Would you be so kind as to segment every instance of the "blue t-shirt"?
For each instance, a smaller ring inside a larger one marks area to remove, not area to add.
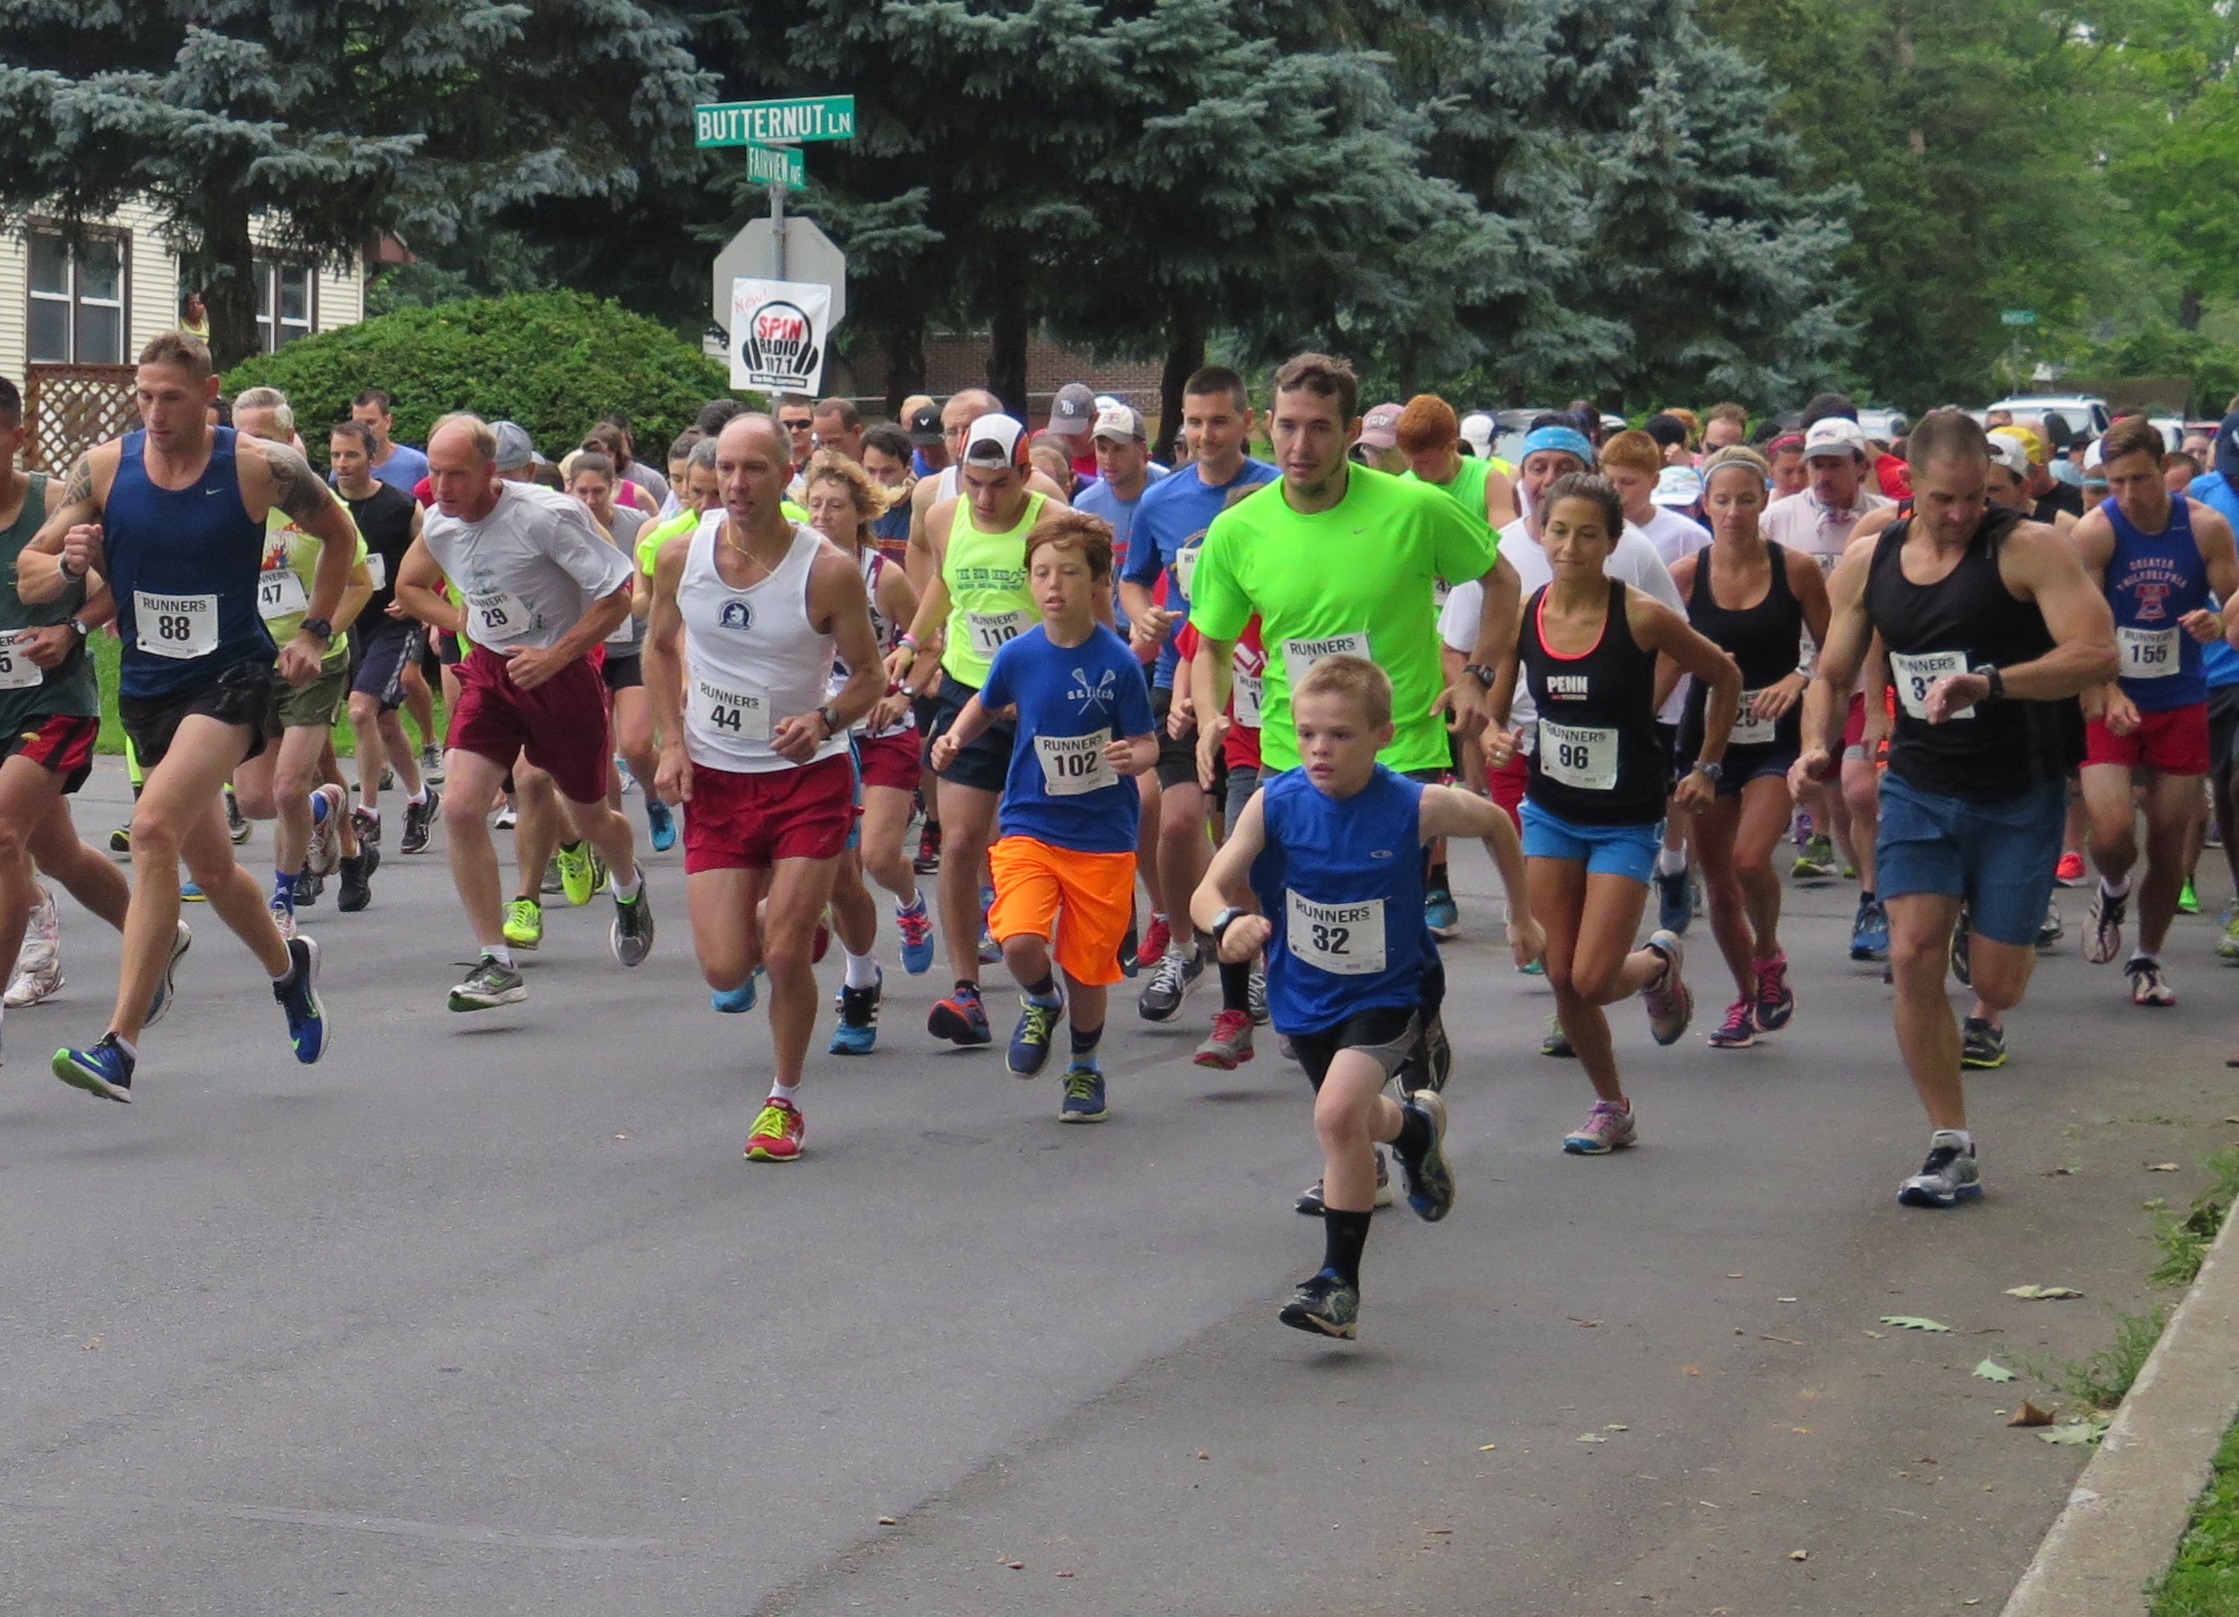
[[[1274,465],[1247,457],[1235,479],[1218,487],[1205,483],[1197,466],[1192,464],[1146,489],[1135,510],[1131,540],[1123,579],[1153,589],[1162,570],[1169,573],[1165,608],[1185,620],[1189,614],[1186,577],[1209,524],[1224,508],[1231,490],[1256,487],[1275,480],[1279,474]],[[1171,633],[1158,655],[1153,683],[1160,688],[1171,688],[1178,659]],[[1190,553],[1189,563],[1180,561],[1186,551]]]
[[[1027,836],[1053,846],[1081,852],[1127,852],[1137,847],[1140,801],[1136,782],[1111,770],[1100,754],[1111,741],[1152,733],[1155,723],[1141,667],[1123,640],[1099,623],[1081,646],[1066,648],[1051,643],[1043,625],[1033,626],[997,650],[978,696],[990,710],[1017,704],[1016,733],[999,813],[1003,834]]]
[[[2210,471],[2193,480],[2187,490],[2188,495],[2215,510],[2239,531],[2239,493],[2221,473]],[[2200,665],[2207,685],[2211,689],[2239,684],[2239,653],[2220,637],[2200,646]]]
[[[401,443],[392,443],[392,456],[383,464],[372,468],[372,475],[376,480],[396,488],[408,497],[412,497],[420,480],[428,475],[429,463],[423,451]]]
[[[1153,463],[1147,469],[1148,481],[1143,492],[1132,501],[1124,500],[1109,483],[1099,477],[1078,492],[1071,502],[1074,508],[1102,519],[1112,527],[1114,534],[1113,573],[1124,577],[1136,513],[1145,494],[1169,475],[1168,469]]]

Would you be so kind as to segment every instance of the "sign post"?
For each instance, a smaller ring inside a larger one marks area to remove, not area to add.
[[[805,161],[795,146],[797,142],[852,139],[855,131],[855,102],[852,94],[761,102],[702,104],[694,107],[695,145],[701,149],[746,147],[748,177],[768,184],[772,246],[770,282],[788,281],[789,261],[785,203],[787,191],[805,188]],[[720,283],[716,295],[717,317],[728,325],[732,305]],[[844,310],[844,289],[834,294],[832,319],[836,320]],[[738,353],[738,334],[733,332],[732,353]]]

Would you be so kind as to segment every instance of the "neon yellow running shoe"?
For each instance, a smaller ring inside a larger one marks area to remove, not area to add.
[[[2178,914],[2197,915],[2201,911],[2193,879],[2188,876],[2182,887],[2177,905]]]
[[[502,936],[511,948],[532,952],[539,948],[544,929],[540,905],[534,898],[518,898],[508,903]]]
[[[561,877],[563,891],[570,905],[580,907],[589,903],[597,889],[593,852],[585,842],[560,845],[556,857]]]

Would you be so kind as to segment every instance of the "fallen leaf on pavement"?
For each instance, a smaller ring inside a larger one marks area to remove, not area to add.
[[[1605,1443],[1609,1440],[1604,1435],[1596,1433],[1581,1434],[1576,1441],[1595,1444]]]
[[[1886,1339],[1886,1333],[1868,1329],[1863,1333],[1872,1339]]]
[[[1934,1320],[1918,1316],[1893,1315],[1880,1317],[1881,1323],[1903,1329],[1937,1333],[1948,1333],[1952,1328]]]
[[[2006,1423],[2010,1427],[2026,1428],[2052,1426],[2055,1417],[2049,1412],[2025,1400]]]
[[[1210,1456],[1208,1451],[1202,1450],[1196,1451],[1195,1458],[1201,1461],[1209,1460]]]
[[[1682,1367],[1684,1374],[1691,1376],[1700,1376],[1702,1372],[1701,1366],[1689,1364]]]
[[[1629,1426],[1622,1423],[1611,1423],[1604,1428],[1608,1431],[1621,1432],[1629,1431]]]
[[[2015,1379],[2015,1372],[1998,1364],[1987,1357],[1977,1365],[1971,1373],[1974,1377],[1997,1383],[2007,1383]]]
[[[2096,1443],[2107,1429],[2105,1421],[2083,1421],[2053,1427],[2037,1434],[2041,1440],[2051,1443],[2070,1445],[2085,1445]]]
[[[102,1344],[102,1338],[97,1335],[83,1345],[83,1351],[99,1351]]]
[[[889,1526],[898,1525],[895,1517],[882,1515],[877,1518],[878,1525],[885,1526]]]
[[[1789,1552],[1788,1558],[1795,1562],[1802,1562],[1808,1559],[1808,1551],[1799,1549]]]
[[[1492,1452],[1497,1449],[1497,1445],[1489,1443],[1479,1447],[1478,1452],[1483,1453]]]
[[[1569,1320],[1583,1328],[1592,1328],[1600,1326],[1604,1321],[1598,1319],[1587,1319],[1569,1315]]]
[[[2175,1162],[2145,1164],[2147,1172],[2179,1172],[2179,1164]]]
[[[2084,1294],[2075,1288],[2059,1285],[2045,1285],[2029,1284],[2006,1289],[2005,1294],[2026,1300],[2057,1300],[2081,1298]]]

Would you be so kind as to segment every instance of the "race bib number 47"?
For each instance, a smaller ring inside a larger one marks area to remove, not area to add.
[[[1386,969],[1384,902],[1381,898],[1342,904],[1316,903],[1292,891],[1287,894],[1286,943],[1291,953],[1303,961],[1335,975],[1373,975]]]

